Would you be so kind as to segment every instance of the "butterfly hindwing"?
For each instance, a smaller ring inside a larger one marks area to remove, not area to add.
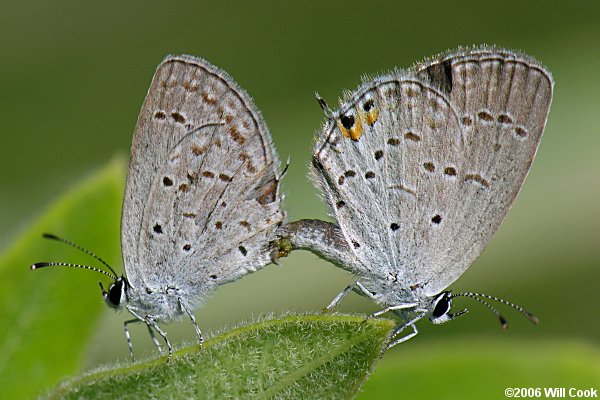
[[[157,69],[136,127],[123,210],[122,237],[125,262],[129,281],[134,285],[138,283],[169,282],[178,287],[200,288],[233,280],[270,262],[268,244],[274,237],[274,230],[283,219],[278,192],[278,173],[279,161],[272,145],[270,135],[258,111],[247,94],[225,73],[204,60],[187,56],[166,58]]]

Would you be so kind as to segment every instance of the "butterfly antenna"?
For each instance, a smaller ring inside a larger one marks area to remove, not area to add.
[[[73,242],[70,241],[52,234],[44,233],[43,237],[47,239],[54,240],[64,243],[77,249],[91,256],[100,262],[108,268],[112,272],[115,277],[117,277],[117,274],[110,265],[101,258],[94,253]]]
[[[106,271],[93,267],[85,265],[75,264],[60,262],[39,262],[31,265],[31,270],[33,270],[45,267],[57,266],[70,267],[86,269],[98,272],[106,275],[110,277],[114,280],[116,280],[118,276],[113,275]]]
[[[332,112],[330,108],[324,99],[316,92],[315,91],[315,96],[318,103],[321,108],[327,117],[331,117],[333,113]]]
[[[279,180],[282,180],[284,178],[288,171],[290,165],[290,161],[291,159],[289,155],[288,157],[285,166],[281,172],[280,171],[280,175]]]
[[[506,319],[502,316],[498,310],[487,302],[477,296],[477,294],[471,293],[460,293],[458,294],[452,295],[453,299],[455,297],[470,297],[484,305],[487,308],[494,313],[499,320],[501,324],[502,329],[505,330],[508,328],[508,323]]]
[[[509,301],[493,296],[488,295],[479,293],[459,293],[454,296],[463,296],[475,298],[477,297],[481,297],[501,303],[513,308],[520,312],[523,315],[531,322],[534,324],[538,324],[539,320],[536,316],[526,310],[522,307]]]

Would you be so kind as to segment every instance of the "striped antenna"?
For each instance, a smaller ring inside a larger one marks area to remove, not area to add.
[[[326,102],[319,94],[320,93],[315,92],[315,97],[320,107],[323,111],[326,117],[331,118],[333,114],[332,110],[330,108]]]
[[[93,267],[85,265],[75,264],[60,262],[39,262],[31,265],[31,270],[35,270],[41,268],[55,266],[71,267],[78,268],[86,269],[98,272],[106,275],[110,277],[114,280],[117,280],[117,276],[103,270]]]
[[[47,239],[54,240],[64,243],[77,249],[88,255],[89,255],[96,259],[108,268],[116,278],[117,274],[110,265],[101,258],[94,253],[73,242],[70,241],[52,234],[44,233],[43,237]]]
[[[451,296],[454,297],[469,297],[474,299],[483,304],[495,314],[499,319],[504,330],[508,325],[506,319],[493,307],[489,304],[480,298],[482,297],[486,299],[496,301],[503,304],[507,305],[515,309],[525,316],[528,320],[534,324],[538,324],[539,320],[537,317],[520,306],[515,304],[511,302],[497,297],[484,294],[480,293],[467,292],[463,293],[458,293]]]

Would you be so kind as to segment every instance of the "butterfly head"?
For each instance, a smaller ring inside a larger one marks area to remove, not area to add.
[[[468,310],[464,309],[455,313],[450,313],[453,298],[460,297],[467,297],[475,300],[483,305],[496,315],[504,331],[508,328],[508,323],[505,317],[493,306],[484,299],[491,300],[504,304],[517,310],[531,322],[535,324],[539,322],[537,317],[524,309],[520,306],[506,300],[485,294],[469,292],[453,294],[449,291],[445,291],[436,296],[431,302],[429,307],[430,315],[429,320],[435,324],[442,324],[468,312]]]
[[[455,318],[468,312],[468,310],[464,309],[456,313],[450,313],[452,304],[452,300],[453,296],[450,291],[445,291],[436,296],[431,302],[429,307],[430,313],[429,320],[434,324],[441,324],[449,321]]]
[[[107,305],[112,308],[117,309],[121,307],[126,303],[127,299],[127,292],[129,288],[129,284],[124,276],[115,279],[113,283],[109,286],[108,290],[105,290],[101,282],[99,282],[102,293],[102,295]]]

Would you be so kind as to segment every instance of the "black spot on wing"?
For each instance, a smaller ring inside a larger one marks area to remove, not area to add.
[[[452,68],[452,60],[445,60],[445,61],[431,65],[421,72],[422,77],[427,79],[437,88],[443,92],[447,95],[450,95],[453,87]]]

